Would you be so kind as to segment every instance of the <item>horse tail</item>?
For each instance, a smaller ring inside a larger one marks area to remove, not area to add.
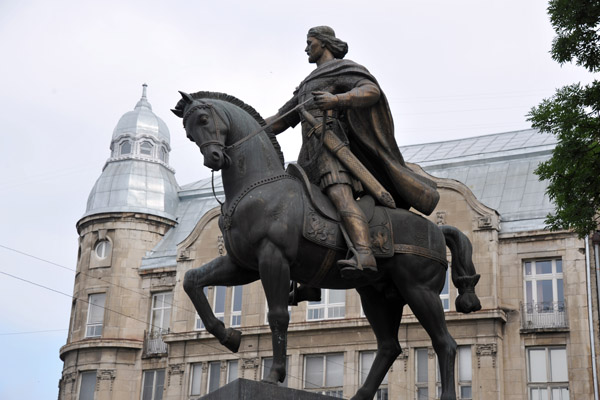
[[[475,287],[481,276],[477,274],[472,260],[472,245],[468,238],[459,230],[452,226],[444,225],[440,227],[444,235],[447,247],[451,250],[452,281],[460,293],[455,302],[456,310],[465,314],[481,309],[480,301],[475,292]]]

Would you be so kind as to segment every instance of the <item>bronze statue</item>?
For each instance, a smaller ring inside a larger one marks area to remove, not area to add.
[[[268,304],[268,320],[272,332],[273,364],[265,381],[272,383],[283,382],[286,374],[289,281],[293,280],[312,287],[338,289],[356,288],[361,297],[362,306],[377,338],[377,354],[365,382],[352,399],[357,400],[372,399],[388,370],[401,351],[398,335],[404,305],[408,304],[429,335],[439,359],[443,400],[455,399],[454,366],[457,345],[448,332],[439,295],[444,286],[447,266],[446,245],[450,248],[452,256],[452,279],[460,294],[456,300],[456,310],[467,313],[482,308],[473,289],[479,279],[471,260],[471,245],[467,237],[454,227],[444,226],[440,227],[420,216],[402,208],[391,209],[374,205],[371,196],[363,196],[359,205],[371,224],[372,250],[378,257],[378,271],[368,280],[357,277],[343,278],[337,261],[345,257],[346,249],[335,211],[318,187],[307,183],[301,168],[288,167],[294,174],[286,173],[277,141],[265,122],[255,110],[238,99],[222,93],[200,92],[191,95],[184,93],[173,112],[182,118],[187,136],[199,146],[206,166],[214,170],[221,170],[225,198],[219,221],[227,254],[185,274],[183,286],[208,331],[230,350],[236,353],[241,343],[241,331],[226,327],[212,312],[203,290],[207,286],[219,285],[230,286],[247,284],[261,279]]]
[[[393,122],[386,98],[374,77],[362,66],[352,61],[343,59],[348,50],[348,45],[336,37],[332,28],[325,26],[310,28],[307,37],[306,52],[310,63],[314,63],[318,66],[297,88],[292,98],[275,115],[266,119],[275,135],[301,122],[303,142],[297,162],[306,172],[311,182],[319,186],[335,206],[349,237],[349,246],[353,254],[351,259],[338,261],[343,277],[354,278],[364,271],[372,273],[377,271],[375,258],[372,252],[367,218],[356,202],[356,197],[365,192],[372,194],[379,203],[390,208],[412,206],[427,214],[432,212],[439,198],[433,182],[417,177],[405,165],[395,140]],[[294,108],[299,108],[296,112],[290,113]]]

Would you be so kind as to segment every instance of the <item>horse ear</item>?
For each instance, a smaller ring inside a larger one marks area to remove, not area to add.
[[[172,112],[177,116],[181,118],[183,118],[183,110],[179,109],[171,109]]]
[[[184,100],[189,103],[193,102],[195,100],[189,94],[181,91],[179,91],[179,92]]]

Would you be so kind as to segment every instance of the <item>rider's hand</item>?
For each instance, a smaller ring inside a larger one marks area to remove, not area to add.
[[[322,110],[327,110],[336,108],[338,104],[338,100],[337,96],[330,94],[332,93],[321,91],[315,91],[311,93],[314,97],[314,101],[317,106]]]

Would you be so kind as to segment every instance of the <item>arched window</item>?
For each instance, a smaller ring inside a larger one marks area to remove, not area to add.
[[[131,142],[129,141],[125,141],[120,144],[120,155],[124,155],[132,153],[131,152]]]
[[[140,146],[140,153],[146,155],[152,155],[153,147],[153,145],[149,142],[142,142]]]

